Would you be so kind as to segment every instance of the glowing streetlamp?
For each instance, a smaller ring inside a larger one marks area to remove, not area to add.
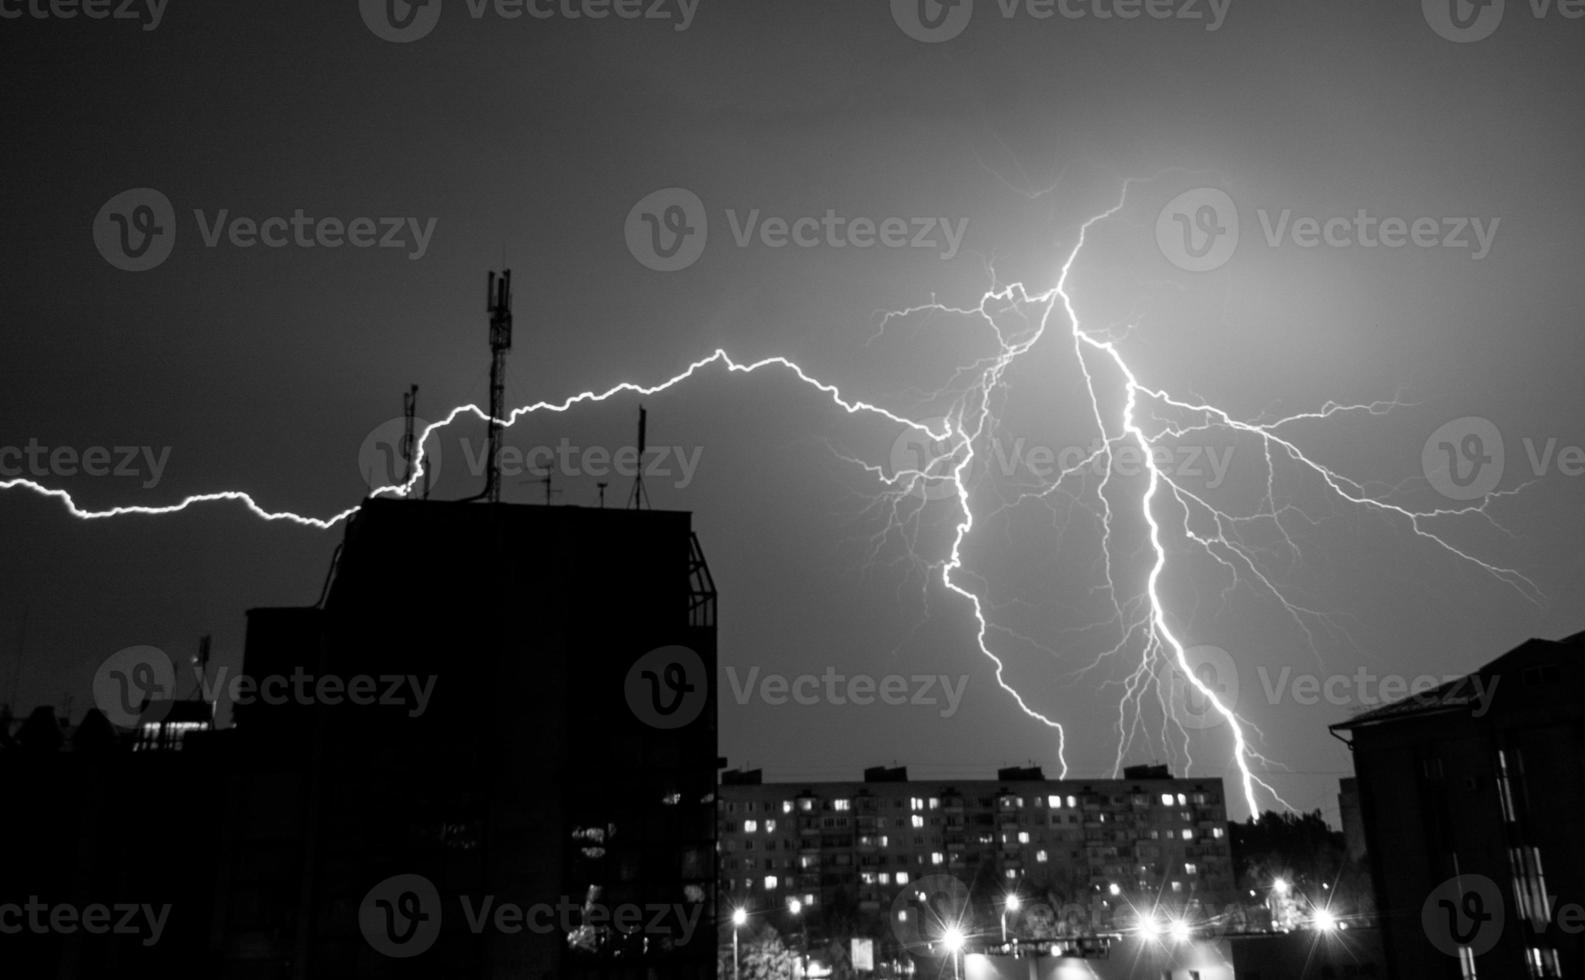
[[[1279,895],[1287,895],[1290,889],[1290,886],[1286,879],[1278,877],[1274,880],[1273,885],[1274,892]]]
[[[731,918],[733,929],[733,944],[734,980],[740,980],[739,934],[739,928],[747,922],[747,913],[745,909],[739,907],[734,909]]]
[[[954,969],[954,980],[961,980],[959,964],[959,956],[964,944],[965,938],[961,930],[955,926],[947,927],[943,935],[943,943],[952,958]]]
[[[1002,943],[1007,944],[1007,915],[1008,911],[1017,912],[1021,907],[1021,901],[1017,893],[1009,893],[1006,897],[1000,919]]]
[[[1337,929],[1339,924],[1333,913],[1326,909],[1317,909],[1312,918],[1312,925],[1318,930],[1324,932],[1331,932]]]

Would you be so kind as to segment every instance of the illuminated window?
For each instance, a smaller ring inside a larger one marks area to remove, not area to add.
[[[779,886],[778,877],[774,875],[768,875],[764,877],[764,886],[766,890],[774,890]]]
[[[931,863],[934,865],[940,865],[944,863],[944,855],[940,852],[931,852]]]
[[[867,872],[861,872],[860,876],[862,884],[871,885],[876,884],[876,877],[875,873],[866,871]]]
[[[1171,793],[1165,793],[1161,795],[1162,805],[1169,806],[1173,804],[1174,799]]]
[[[812,893],[806,893],[803,897],[803,903],[805,907],[814,907],[816,904],[816,896]]]
[[[938,809],[940,805],[940,798],[930,798],[928,802],[929,809]]]
[[[1019,844],[1028,844],[1030,841],[1030,834],[1026,831],[1021,831],[1018,835]]]
[[[887,872],[881,872],[879,875],[879,883],[883,885],[887,885],[891,883],[891,875]]]
[[[809,812],[813,810],[814,800],[807,798],[803,798],[798,800],[799,809],[803,812]]]
[[[910,808],[916,811],[925,809],[925,803],[923,799],[919,798],[910,798]]]
[[[1182,840],[1188,841],[1193,839],[1193,830],[1186,828],[1181,831],[1181,836]]]
[[[1017,870],[1013,868],[1009,868],[1005,870],[1005,877],[1008,879],[1013,879],[1017,877]]]
[[[1171,881],[1171,890],[1175,893],[1180,893],[1182,890],[1182,883],[1179,881]]]
[[[1046,863],[1048,860],[1048,854],[1046,850],[1042,849],[1037,852],[1036,857],[1036,861],[1039,863]]]
[[[1221,839],[1224,835],[1224,829],[1220,827],[1216,827],[1212,829],[1212,836],[1216,839]]]
[[[1068,795],[1067,800],[1067,804],[1068,808],[1073,808],[1077,806],[1077,800],[1075,795]]]
[[[903,870],[901,871],[897,871],[895,875],[896,883],[900,885],[905,885],[909,883],[910,879],[910,875],[908,871]]]
[[[1062,804],[1061,796],[1057,795],[1050,795],[1047,799],[1048,806],[1051,808],[1060,808]]]
[[[1198,875],[1198,869],[1196,864],[1192,863],[1186,863],[1184,866],[1185,874],[1192,877]]]
[[[789,800],[784,800],[782,803],[782,813],[785,814],[791,813],[793,809],[793,803]]]
[[[837,799],[833,801],[833,809],[837,811],[846,811],[850,809],[850,801],[847,799]]]
[[[753,820],[745,820],[743,823],[743,831],[746,833],[752,833],[757,831],[758,827],[757,821]]]
[[[776,821],[773,819],[767,819],[765,822],[765,831],[768,833],[773,833],[776,828]]]
[[[1186,794],[1180,793],[1177,796],[1177,802],[1179,806],[1187,804],[1187,799]]]
[[[925,818],[920,815],[916,814],[912,816],[912,827],[917,829],[925,827]]]
[[[878,842],[880,847],[884,848],[889,845],[889,837],[886,835],[880,835]]]

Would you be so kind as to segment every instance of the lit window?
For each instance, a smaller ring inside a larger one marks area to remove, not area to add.
[[[800,811],[807,812],[812,811],[814,800],[807,798],[803,798],[798,801]]]
[[[1193,830],[1186,828],[1181,831],[1181,836],[1182,840],[1188,841],[1193,839]]]
[[[776,821],[773,819],[767,819],[765,822],[765,831],[768,833],[773,833],[776,828]]]
[[[833,809],[837,811],[846,811],[850,809],[850,801],[847,799],[837,799],[833,801]]]
[[[879,875],[879,883],[883,885],[887,885],[891,883],[891,875],[887,872],[881,872]]]
[[[753,833],[757,831],[758,827],[757,821],[753,820],[745,820],[743,823],[743,831],[746,833]]]
[[[1179,881],[1171,881],[1171,890],[1175,893],[1180,893],[1182,890],[1182,883]]]
[[[938,809],[940,806],[940,798],[929,798],[929,809]]]
[[[1177,796],[1177,804],[1181,806],[1186,804],[1187,800],[1186,794],[1180,793]]]
[[[1070,794],[1067,798],[1067,804],[1068,808],[1073,808],[1077,806],[1077,801],[1076,796]]]
[[[889,844],[889,837],[886,835],[881,835],[878,840],[879,846],[883,848],[887,847]]]
[[[1008,879],[1013,879],[1017,877],[1017,870],[1012,868],[1005,869],[1005,877]]]
[[[900,885],[905,885],[909,883],[910,879],[910,875],[908,871],[903,870],[901,871],[897,871],[895,875],[896,883]]]
[[[1216,839],[1221,839],[1224,835],[1224,829],[1220,827],[1216,827],[1212,829],[1212,836]]]
[[[932,852],[931,857],[931,863],[934,865],[940,865],[944,863],[944,855],[940,852]]]
[[[1184,866],[1186,875],[1192,877],[1197,875],[1198,873],[1197,865],[1193,863],[1186,863]]]
[[[924,800],[920,798],[910,798],[910,808],[916,811],[924,809],[925,805]]]
[[[775,890],[778,886],[778,877],[774,875],[768,875],[764,877],[764,887],[768,890]]]
[[[876,877],[875,873],[866,871],[867,872],[861,872],[860,876],[862,884],[873,885],[876,881]]]
[[[1046,850],[1042,849],[1037,852],[1036,859],[1038,863],[1046,863],[1048,860],[1048,854]]]
[[[1058,795],[1050,795],[1047,799],[1048,806],[1052,808],[1060,808],[1062,804],[1061,797]]]
[[[1161,795],[1162,805],[1169,806],[1173,804],[1174,799],[1171,793],[1165,793]]]
[[[803,897],[803,904],[807,907],[814,907],[816,904],[816,896],[812,893],[806,893]]]
[[[782,803],[782,812],[785,814],[791,813],[793,808],[793,803],[789,800],[784,800]]]
[[[1022,831],[1018,833],[1019,844],[1028,844],[1030,841],[1030,834],[1026,831]]]
[[[925,818],[915,813],[912,817],[912,827],[917,829],[925,827]]]

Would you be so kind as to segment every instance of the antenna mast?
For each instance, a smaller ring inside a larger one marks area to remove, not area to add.
[[[512,328],[510,270],[503,270],[499,275],[493,271],[488,272],[487,287],[487,309],[490,315],[490,331],[489,336],[491,355],[487,466],[485,487],[482,496],[490,503],[500,502],[499,455],[502,428],[501,419],[503,413],[506,353],[511,348]]]
[[[629,509],[643,509],[649,506],[648,496],[643,483],[644,458],[646,453],[647,425],[647,411],[640,405],[637,448],[638,458],[635,477],[629,500]]]

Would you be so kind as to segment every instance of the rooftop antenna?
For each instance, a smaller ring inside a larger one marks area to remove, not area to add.
[[[404,432],[401,447],[401,454],[404,464],[402,486],[410,491],[417,460],[417,441],[415,433],[416,409],[416,399],[419,388],[415,383],[403,397],[404,415]],[[422,479],[423,486],[422,499],[428,499],[430,487],[430,473],[426,467]]]
[[[606,482],[598,482],[597,486],[600,510],[605,508],[605,491],[609,484]]]
[[[511,348],[512,328],[510,270],[504,270],[498,274],[493,270],[488,273],[487,286],[487,309],[490,315],[490,328],[489,337],[491,356],[488,438],[485,487],[481,493],[472,499],[484,499],[490,503],[500,503],[499,454],[502,426],[500,419],[503,413],[506,352]]]
[[[552,502],[552,495],[560,495],[562,491],[552,489],[554,470],[547,469],[544,477],[533,482],[543,485],[545,489],[545,503],[548,507]]]
[[[647,411],[640,405],[639,412],[638,437],[637,445],[638,463],[634,481],[628,504],[629,509],[643,509],[649,506],[649,501],[643,480],[644,459],[646,451],[647,427]]]

